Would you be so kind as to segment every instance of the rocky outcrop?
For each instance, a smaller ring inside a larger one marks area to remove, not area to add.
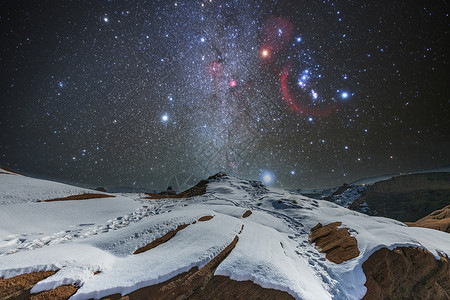
[[[78,287],[71,285],[64,285],[51,290],[45,291],[35,294],[31,294],[31,290],[34,285],[40,281],[50,276],[54,275],[57,271],[45,271],[43,272],[36,272],[19,275],[11,278],[5,279],[0,278],[0,299],[29,299],[33,300],[54,299],[67,299],[77,291]]]
[[[371,255],[367,261],[363,263],[363,270],[367,278],[365,284],[367,291],[363,299],[369,300],[382,299],[450,299],[450,263],[448,258],[442,257],[438,260],[428,251],[417,248],[409,247],[400,247],[393,250],[389,250],[385,248],[380,249]]]
[[[367,187],[360,198],[354,201],[348,208],[373,215],[391,218],[404,222],[413,222],[437,210],[450,204],[450,172],[442,172],[440,173],[430,173],[406,175],[390,178],[392,179],[377,182]]]
[[[405,222],[405,224],[411,227],[422,227],[434,229],[450,233],[450,204],[442,209],[435,211],[427,216],[415,222]]]
[[[64,285],[57,287],[54,289],[41,292],[36,294],[32,294],[30,300],[46,300],[50,299],[55,300],[63,300],[68,299],[74,294],[75,294],[78,289],[78,287],[73,285]]]
[[[337,228],[343,224],[340,222],[335,222],[324,226],[320,223],[311,229],[310,238],[310,244],[315,243],[316,247],[318,247],[322,253],[326,253],[326,258],[335,263],[339,264],[359,256],[360,253],[358,248],[356,239],[349,234],[348,228]]]
[[[49,271],[45,272],[37,272],[25,274],[20,275],[6,279],[0,278],[0,299],[16,299],[20,298],[25,299],[30,297],[30,291],[33,286],[40,281],[56,273],[56,271]]]
[[[220,172],[212,176],[205,180],[202,180],[193,187],[190,188],[178,194],[170,194],[170,195],[166,193],[160,194],[150,193],[146,193],[147,197],[144,198],[146,199],[150,199],[173,198],[187,198],[191,197],[204,195],[206,192],[206,188],[208,183],[219,178],[227,176],[225,173]]]

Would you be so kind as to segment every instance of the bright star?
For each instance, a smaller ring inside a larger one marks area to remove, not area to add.
[[[235,87],[236,85],[236,81],[235,80],[231,80],[230,83],[230,87]]]
[[[295,175],[295,170],[292,170],[291,173],[291,175]]]
[[[297,42],[301,42],[302,40],[302,38],[300,37],[298,37],[296,38]]]
[[[267,49],[262,49],[261,52],[261,56],[264,58],[268,58],[270,53],[269,52]]]
[[[263,171],[260,174],[261,181],[266,185],[269,186],[273,185],[275,182],[275,175],[271,172],[267,170]]]
[[[169,118],[167,114],[165,114],[162,116],[162,120],[163,122],[167,122]]]
[[[109,22],[109,18],[108,17],[104,17],[103,20],[105,22]]]
[[[205,42],[205,38],[203,37],[202,36],[200,40],[202,43]]]
[[[342,92],[341,94],[341,98],[343,99],[347,99],[349,96],[350,95],[346,92]]]

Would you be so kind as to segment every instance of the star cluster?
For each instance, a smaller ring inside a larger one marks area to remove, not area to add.
[[[0,165],[33,175],[93,186],[133,186],[152,189],[164,189],[169,185],[179,189],[219,171],[238,176],[261,180],[269,185],[297,188],[333,186],[363,177],[441,167],[449,164],[450,148],[448,37],[449,11],[447,2],[414,1],[406,3],[393,1],[282,1],[206,0],[202,1],[64,1],[2,2],[0,12],[2,42],[0,48],[1,85],[0,136]]]

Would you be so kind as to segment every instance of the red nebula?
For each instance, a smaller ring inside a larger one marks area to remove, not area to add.
[[[292,110],[297,113],[320,117],[321,116],[325,116],[331,114],[335,110],[334,106],[330,106],[321,108],[312,108],[301,106],[297,99],[292,97],[288,85],[288,79],[290,71],[290,66],[288,63],[283,69],[280,75],[280,85],[282,96],[283,98]]]
[[[222,76],[223,74],[223,68],[221,64],[217,61],[214,61],[210,63],[210,64],[207,68],[207,70],[210,75],[216,79]]]
[[[271,17],[266,23],[262,32],[261,41],[262,39],[262,44],[259,50],[259,56],[262,63],[269,66],[273,68],[274,74],[279,72],[276,67],[274,63],[275,59],[275,55],[280,53],[288,46],[293,34],[293,24],[288,20],[284,18],[280,17]]]
[[[284,18],[280,17],[273,17],[268,20],[264,28],[263,34],[263,38],[264,44],[262,48],[274,49],[278,52],[284,50],[288,44],[292,36],[293,31],[293,27],[292,23],[288,20]]]

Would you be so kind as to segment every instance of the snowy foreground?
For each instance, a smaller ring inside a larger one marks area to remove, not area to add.
[[[238,236],[239,241],[228,257],[218,267],[215,274],[228,276],[235,280],[250,280],[263,287],[286,291],[297,299],[361,299],[366,292],[362,263],[374,252],[383,247],[412,246],[428,249],[438,260],[440,252],[450,256],[450,234],[423,228],[409,228],[399,221],[378,217],[369,217],[329,202],[311,199],[281,190],[267,188],[258,183],[230,177],[223,177],[208,183],[206,195],[183,199],[143,199],[143,194],[116,194],[114,198],[49,202],[40,202],[44,200],[96,191],[92,191],[58,183],[30,178],[0,170],[0,233],[0,277],[7,278],[30,272],[56,270],[60,271],[35,285],[31,292],[38,292],[69,284],[81,286],[71,299],[99,298],[116,293],[127,294],[140,288],[165,281],[196,266],[201,268],[217,255]],[[360,253],[358,257],[341,264],[330,263],[308,240],[311,228],[320,223],[327,224],[339,221],[357,240]],[[135,250],[175,229],[181,224],[191,224],[165,243],[144,253],[133,255]],[[210,221],[192,223],[204,216],[214,216]],[[247,209],[253,212],[248,218],[241,217]]]

